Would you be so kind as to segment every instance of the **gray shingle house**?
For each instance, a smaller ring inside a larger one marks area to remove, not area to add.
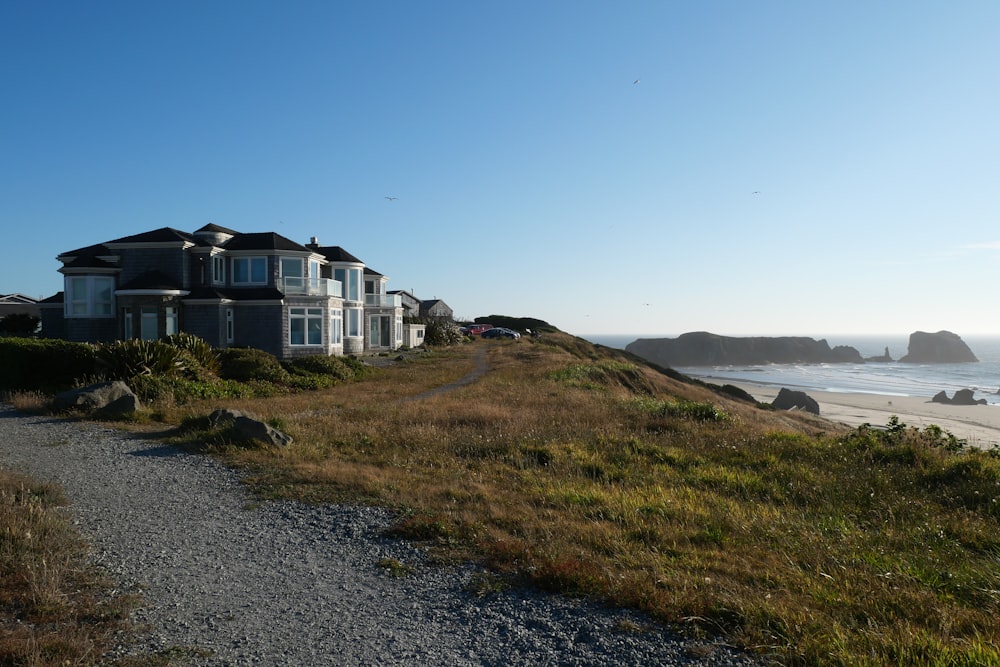
[[[211,223],[192,233],[163,228],[63,253],[56,258],[63,264],[64,292],[41,303],[42,335],[82,342],[104,342],[131,338],[156,339],[180,332],[191,333],[220,348],[235,346],[259,348],[284,359],[313,354],[337,355],[396,349],[403,344],[403,312],[399,298],[386,294],[387,277],[366,268],[365,263],[338,246],[320,246],[316,237],[304,246],[275,233],[241,233]]]

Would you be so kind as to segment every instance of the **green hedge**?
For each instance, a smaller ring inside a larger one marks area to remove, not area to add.
[[[0,391],[58,391],[70,388],[79,382],[95,374],[95,348],[91,345],[55,339],[11,338],[0,338]]]

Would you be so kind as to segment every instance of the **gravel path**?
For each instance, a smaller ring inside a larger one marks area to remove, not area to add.
[[[632,613],[521,589],[479,598],[469,591],[469,581],[478,571],[472,566],[445,568],[428,565],[422,549],[380,536],[392,516],[384,509],[347,506],[312,507],[288,502],[254,503],[234,472],[208,459],[143,437],[91,424],[20,414],[0,404],[0,466],[61,484],[71,500],[70,515],[92,545],[93,557],[124,589],[140,591],[144,605],[134,613],[134,621],[151,629],[131,644],[114,649],[117,654],[190,649],[190,665],[684,665],[747,666],[761,664],[718,644],[688,642]],[[378,563],[387,557],[416,568],[413,574],[396,578]]]

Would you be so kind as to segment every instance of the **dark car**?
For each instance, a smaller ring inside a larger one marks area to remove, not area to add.
[[[495,327],[484,331],[480,334],[482,338],[504,338],[517,339],[521,337],[521,334],[513,330],[502,327]]]

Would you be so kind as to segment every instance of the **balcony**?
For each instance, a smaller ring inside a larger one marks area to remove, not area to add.
[[[300,277],[285,277],[281,279],[282,292],[287,295],[296,295],[336,297],[342,297],[343,293],[342,282],[330,279],[312,279]]]
[[[401,295],[391,295],[369,294],[365,294],[365,307],[394,308],[401,307]]]

